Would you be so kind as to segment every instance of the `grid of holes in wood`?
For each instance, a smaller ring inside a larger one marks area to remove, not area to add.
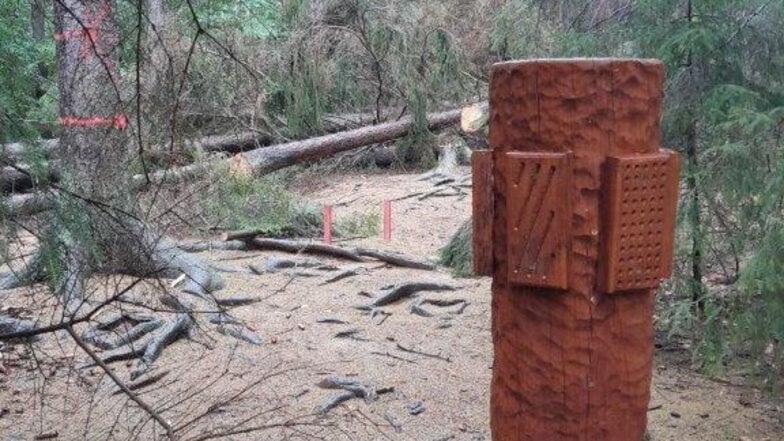
[[[678,158],[674,153],[663,151],[657,154],[619,157],[609,157],[604,220],[604,255],[602,261],[606,264],[603,289],[607,292],[624,291],[657,287],[662,280],[670,275],[678,179]]]
[[[507,188],[507,232],[508,276],[510,282],[515,284],[568,290],[568,261],[569,227],[571,220],[570,192],[572,171],[571,153],[545,153],[509,152],[505,164],[505,177]]]

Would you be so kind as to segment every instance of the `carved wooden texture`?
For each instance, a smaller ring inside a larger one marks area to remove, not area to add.
[[[495,203],[493,242],[495,259],[492,307],[492,330],[495,356],[491,392],[491,427],[494,441],[639,441],[644,434],[651,376],[653,332],[652,326],[653,292],[645,289],[624,295],[609,295],[596,291],[599,250],[599,216],[601,169],[606,156],[658,152],[663,70],[660,62],[633,60],[539,60],[498,64],[492,69],[490,95],[491,120],[489,141],[493,152]],[[508,279],[507,216],[510,191],[504,162],[509,151],[544,152],[573,152],[572,205],[569,264],[569,291],[563,291],[512,285]]]
[[[491,276],[493,271],[492,238],[493,206],[493,191],[492,156],[490,150],[477,150],[472,153],[472,248],[473,270],[475,275]]]
[[[673,242],[678,194],[678,156],[674,152],[662,151],[651,155],[612,156],[607,158],[603,198],[601,246],[602,250],[599,269],[601,290],[608,293],[658,287],[661,281],[670,276],[673,250]]]
[[[567,236],[571,220],[570,190],[572,169],[571,155],[566,153],[541,153],[511,152],[506,154],[504,162],[508,193],[507,220],[507,252],[510,283],[561,289],[568,289],[568,254],[569,240]]]

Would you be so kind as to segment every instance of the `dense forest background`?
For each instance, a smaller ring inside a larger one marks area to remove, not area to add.
[[[675,277],[660,292],[657,325],[664,336],[690,341],[695,365],[709,372],[742,368],[757,383],[774,392],[784,386],[784,139],[784,2],[776,0],[281,0],[204,1],[118,0],[120,93],[134,130],[133,147],[146,155],[146,166],[162,168],[200,160],[185,140],[246,130],[261,131],[277,142],[326,133],[334,115],[361,114],[378,123],[408,114],[423,123],[420,131],[391,145],[395,168],[426,168],[436,161],[434,150],[421,147],[437,141],[424,126],[424,114],[486,99],[489,67],[495,62],[524,58],[559,57],[642,57],[663,59],[667,72],[663,143],[683,154],[682,198],[680,204]],[[57,137],[58,90],[51,3],[40,0],[7,0],[0,3],[0,143],[26,142]],[[244,205],[237,197],[250,191],[266,194],[256,212],[281,213],[280,201],[294,198],[274,180],[260,184],[234,183],[227,189],[236,199],[221,199],[217,211],[232,212],[241,228]],[[31,147],[26,159],[39,187],[47,186],[47,162]],[[281,229],[298,216],[269,215],[264,222]],[[352,162],[341,166],[369,166]]]

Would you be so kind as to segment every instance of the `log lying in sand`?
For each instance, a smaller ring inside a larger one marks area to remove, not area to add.
[[[288,240],[265,238],[258,238],[247,241],[250,249],[282,251],[292,253],[305,253],[321,255],[340,258],[355,261],[363,261],[363,258],[353,250],[332,245],[315,242]]]

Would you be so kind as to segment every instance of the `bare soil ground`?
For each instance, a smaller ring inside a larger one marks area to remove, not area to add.
[[[448,270],[428,271],[387,267],[376,262],[358,263],[296,255],[297,260],[315,260],[344,269],[355,268],[359,274],[328,285],[323,283],[336,272],[305,268],[260,276],[242,272],[224,275],[228,284],[219,296],[250,294],[262,297],[262,302],[234,309],[234,315],[250,324],[264,340],[261,346],[246,345],[207,328],[167,349],[152,375],[168,372],[158,383],[137,389],[139,394],[177,428],[180,439],[198,439],[230,430],[237,432],[226,439],[427,440],[489,440],[488,403],[492,348],[490,332],[490,281],[486,278],[453,279]],[[0,378],[0,440],[31,440],[37,435],[56,432],[59,439],[163,439],[163,433],[135,406],[99,368],[69,369],[71,359],[80,363],[87,359],[66,334],[58,333],[33,346],[4,344]],[[687,352],[665,344],[657,354],[649,424],[650,440],[784,441],[784,412],[754,389],[703,377],[689,369]],[[352,240],[347,243],[400,251],[410,255],[433,258],[461,223],[469,217],[470,197],[407,198],[393,203],[393,241],[387,244],[376,237]],[[309,175],[303,176],[295,185],[310,201],[334,204],[336,221],[358,212],[380,211],[381,202],[432,189],[432,184],[416,180],[417,175]],[[427,306],[431,318],[410,313],[410,298],[382,308],[385,313],[374,317],[355,307],[369,305],[371,296],[384,286],[405,281],[434,281],[459,287],[456,291],[420,293],[428,299],[465,299],[467,308]],[[316,384],[330,373],[351,377],[376,389],[395,388],[369,404],[357,398],[345,402],[325,415],[315,415],[314,409],[336,391],[319,388]],[[293,257],[277,253],[216,251],[201,254],[225,269],[243,270],[250,264],[262,265],[270,257]],[[47,301],[44,287],[13,291],[2,303],[38,311]],[[116,276],[95,281],[96,287],[120,286],[128,282]],[[111,366],[127,382],[130,365],[122,361]],[[151,283],[137,290],[140,297],[158,288]],[[419,404],[423,411],[415,416],[408,408]]]

